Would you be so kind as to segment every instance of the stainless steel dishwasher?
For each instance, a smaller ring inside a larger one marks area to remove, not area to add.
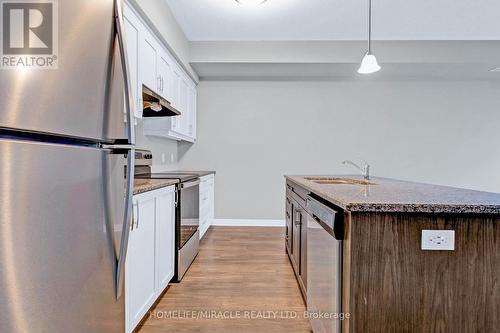
[[[306,202],[307,218],[307,274],[308,278],[307,297],[307,310],[309,314],[309,319],[314,333],[336,333],[341,332],[341,320],[337,318],[342,312],[341,306],[342,298],[342,240],[343,236],[342,215],[309,195]]]

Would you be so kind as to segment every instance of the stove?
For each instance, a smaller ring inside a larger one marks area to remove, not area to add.
[[[198,176],[193,174],[189,174],[169,173],[150,173],[147,178],[154,179],[177,179],[181,182],[186,182],[192,180],[198,179]]]
[[[175,203],[176,215],[175,213],[176,225],[175,231],[176,261],[175,274],[173,280],[175,282],[180,282],[197,255],[199,250],[199,187],[200,181],[198,175],[186,173],[171,173],[167,172],[155,173],[151,172],[152,160],[153,156],[150,151],[144,150],[136,150],[135,178],[148,179],[176,179],[180,181],[176,186],[176,198]]]

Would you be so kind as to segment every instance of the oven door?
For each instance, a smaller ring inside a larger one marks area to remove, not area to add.
[[[198,179],[192,181],[181,183],[180,198],[181,214],[180,223],[179,248],[182,248],[195,233],[197,233],[199,225],[199,190],[200,180]]]

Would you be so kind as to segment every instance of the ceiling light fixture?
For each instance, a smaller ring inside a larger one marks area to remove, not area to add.
[[[376,58],[371,52],[371,28],[372,22],[371,18],[372,14],[372,5],[371,0],[368,0],[368,50],[363,58],[360,66],[357,73],[364,74],[369,74],[374,73],[380,70],[381,68],[378,63]]]
[[[496,67],[498,68],[494,68],[489,71],[491,72],[500,72],[500,67]]]
[[[268,0],[234,0],[238,3],[244,5],[254,5],[252,6],[260,5],[266,2]]]

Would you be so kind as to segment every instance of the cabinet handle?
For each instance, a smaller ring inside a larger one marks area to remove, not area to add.
[[[301,225],[301,211],[299,210],[298,209],[295,213],[295,224],[296,226]]]
[[[138,212],[138,208],[136,208],[137,206],[132,208],[132,221],[130,230],[133,231],[135,229],[135,225],[137,218]]]
[[[139,212],[137,209],[136,227],[137,230],[139,227],[139,218],[140,220],[139,216]]]

